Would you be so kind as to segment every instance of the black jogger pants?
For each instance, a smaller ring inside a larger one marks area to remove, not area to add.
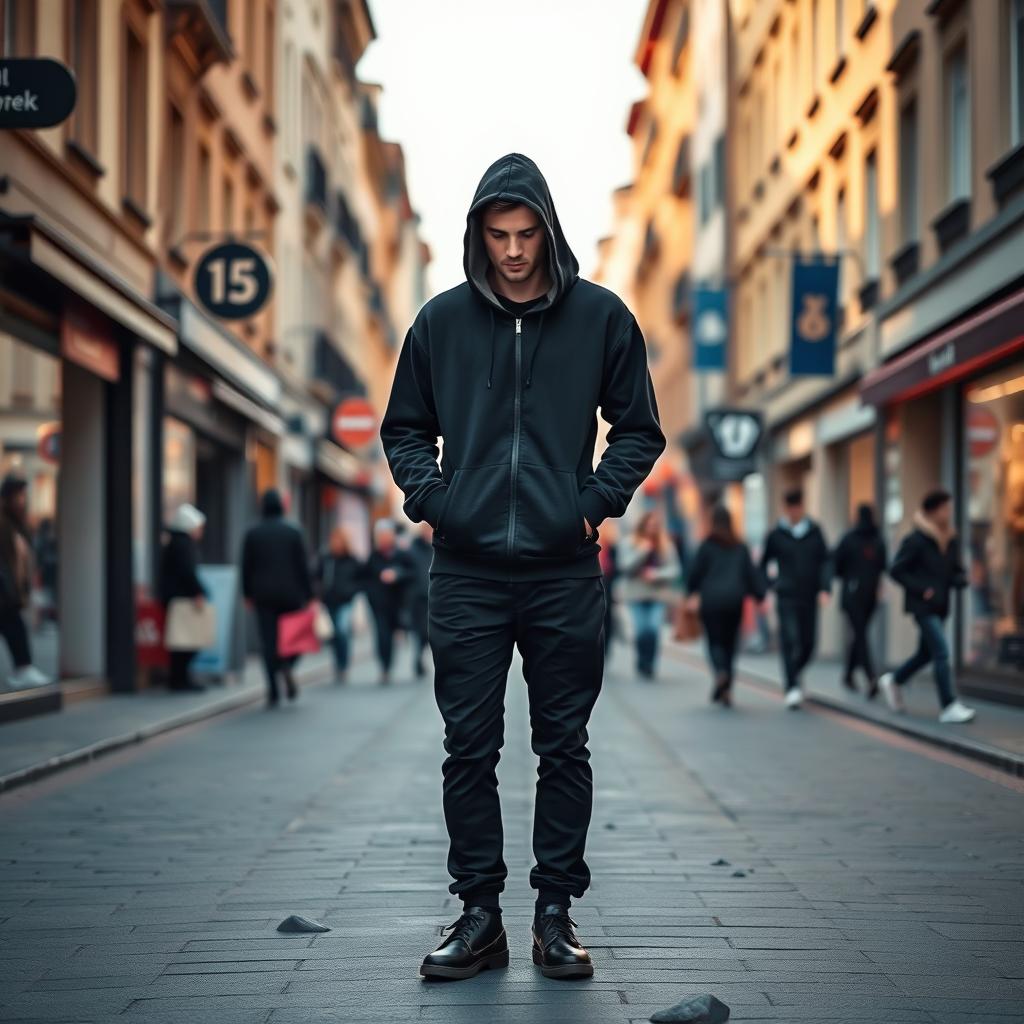
[[[605,589],[601,577],[510,583],[440,573],[429,578],[429,640],[435,664],[435,696],[444,721],[443,806],[450,840],[448,869],[454,880],[448,889],[468,902],[493,902],[504,888],[507,870],[503,857],[503,831],[496,772],[504,737],[504,694],[514,648],[518,645],[528,690],[533,752],[539,756],[533,838],[534,863],[529,883],[547,898],[583,896],[591,880],[583,853],[592,811],[592,774],[589,760],[587,723],[601,687],[604,661]]]

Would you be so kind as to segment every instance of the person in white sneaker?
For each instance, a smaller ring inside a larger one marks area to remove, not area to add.
[[[15,474],[8,474],[0,484],[0,634],[7,643],[15,669],[9,680],[9,685],[15,689],[46,685],[51,681],[32,664],[29,639],[23,613],[29,594],[31,577],[31,549],[28,541],[27,504],[27,480]]]
[[[920,510],[914,517],[914,530],[903,540],[889,573],[905,591],[905,611],[914,617],[921,634],[917,651],[893,672],[886,673],[879,679],[879,687],[889,707],[898,712],[905,710],[900,688],[911,676],[931,662],[941,707],[939,721],[945,723],[966,723],[975,717],[975,711],[962,703],[956,695],[944,625],[950,609],[952,591],[967,586],[967,574],[960,560],[957,539],[952,523],[952,496],[944,490],[935,490],[925,496]]]

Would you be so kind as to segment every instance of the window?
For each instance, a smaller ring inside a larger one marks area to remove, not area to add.
[[[268,108],[274,109],[277,101],[274,91],[275,82],[274,69],[274,57],[276,41],[275,6],[271,1],[265,9],[264,22],[264,68],[263,72],[265,97]]]
[[[947,57],[945,74],[947,190],[949,199],[953,200],[968,197],[971,191],[971,146],[968,69],[966,46],[961,45]]]
[[[258,11],[251,9],[257,5],[250,2],[244,14],[244,32],[245,60],[250,72],[257,72],[258,66],[257,35],[259,20]]]
[[[911,100],[904,105],[900,113],[899,128],[899,196],[901,237],[904,245],[918,240],[919,232],[919,187],[918,164],[918,121],[916,100]]]
[[[196,216],[196,226],[198,230],[207,231],[211,228],[210,215],[211,163],[209,149],[204,143],[199,146],[199,158],[197,179]]]
[[[98,56],[97,52],[99,32],[97,13],[97,0],[73,0],[69,8],[69,62],[76,75],[78,94],[74,113],[71,122],[71,130],[73,139],[93,155],[98,151],[97,96],[98,68]]]
[[[147,163],[147,57],[145,41],[130,24],[125,27],[125,58],[123,87],[124,119],[123,123],[124,181],[124,194],[141,210],[146,209]]]
[[[820,61],[820,0],[812,0],[811,5],[810,40],[812,61],[811,66],[812,89],[816,94],[818,90],[821,70]]]
[[[235,204],[234,195],[234,187],[233,182],[230,176],[225,175],[222,188],[222,226],[224,231],[230,233],[234,227],[234,208]]]
[[[35,51],[36,7],[36,0],[0,0],[0,57],[23,57],[32,55]]]
[[[877,154],[873,150],[867,157],[865,168],[865,231],[864,244],[865,272],[868,280],[877,280],[880,275],[880,234],[878,200]]]
[[[720,134],[714,142],[713,158],[714,206],[725,202],[725,136]]]
[[[800,57],[800,31],[799,22],[796,22],[792,28],[790,44],[790,91],[789,102],[791,110],[801,103],[802,97],[800,70],[801,66]]]
[[[1024,143],[1024,0],[1011,0],[1009,34],[1010,48],[1010,146],[1015,147]]]
[[[848,276],[843,271],[845,258],[842,254],[848,247],[846,194],[844,188],[838,192],[836,203],[836,227],[835,231],[836,247],[836,254],[839,270],[837,288],[838,303],[841,308],[846,306],[846,284]]]
[[[835,52],[837,60],[843,56],[845,52],[845,7],[844,0],[835,0]]]
[[[175,246],[186,232],[184,213],[185,206],[184,185],[186,179],[185,138],[184,120],[180,112],[173,104],[169,106],[168,141],[168,190],[169,202],[168,225],[168,245]]]

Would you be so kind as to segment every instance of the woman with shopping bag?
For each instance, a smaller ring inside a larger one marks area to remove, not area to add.
[[[278,490],[270,489],[263,494],[261,501],[261,521],[249,529],[244,539],[242,555],[242,590],[245,601],[255,612],[263,655],[267,686],[267,708],[277,707],[279,700],[278,677],[283,679],[289,700],[294,700],[298,694],[292,671],[299,654],[320,650],[316,633],[316,605],[311,602],[313,596],[306,545],[300,528],[284,518],[284,505]]]
[[[160,598],[165,610],[164,645],[169,652],[170,664],[169,689],[176,692],[203,691],[205,687],[190,676],[190,665],[197,652],[214,644],[216,626],[215,611],[198,576],[197,543],[201,538],[206,520],[205,514],[187,502],[177,508],[168,526],[166,541],[162,550],[159,577]]]

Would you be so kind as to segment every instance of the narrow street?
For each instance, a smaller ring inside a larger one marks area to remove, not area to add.
[[[417,965],[460,909],[449,893],[440,798],[441,725],[429,683],[376,688],[365,661],[350,687],[308,686],[297,703],[274,714],[246,707],[11,792],[0,799],[0,1015],[6,1021],[266,1022],[424,1020],[467,1022],[641,1021],[686,995],[712,992],[732,1007],[732,1021],[1010,1022],[1024,1020],[1024,862],[1019,781],[839,715],[812,710],[786,714],[774,693],[741,685],[733,714],[707,706],[705,677],[669,650],[655,684],[636,682],[620,646],[590,729],[597,794],[588,854],[595,886],[571,912],[598,968],[592,982],[544,980],[529,959],[529,836],[535,761],[529,747],[525,686],[513,669],[501,779],[510,880],[503,900],[512,953],[511,969],[456,983],[423,983]],[[293,912],[318,919],[332,930],[318,935],[280,935],[275,926]]]

